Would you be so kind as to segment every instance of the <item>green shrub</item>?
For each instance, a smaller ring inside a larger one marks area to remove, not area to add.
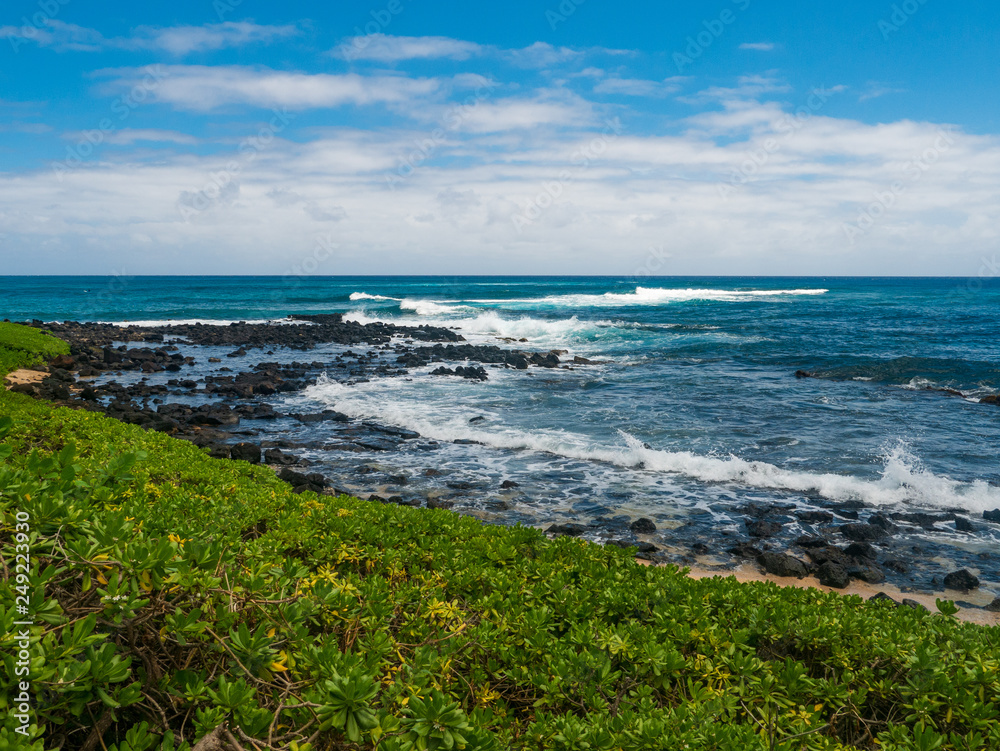
[[[61,354],[69,354],[69,345],[63,341],[34,328],[11,323],[0,322],[0,377],[16,369],[41,363]]]

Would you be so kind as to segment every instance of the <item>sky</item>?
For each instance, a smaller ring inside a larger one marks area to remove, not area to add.
[[[693,0],[686,2],[514,1],[467,5],[417,0],[265,3],[260,0],[186,0],[147,4],[109,0],[8,0],[0,14],[0,257],[6,274],[340,274],[881,275],[994,276],[1000,273],[1000,4],[991,1]]]

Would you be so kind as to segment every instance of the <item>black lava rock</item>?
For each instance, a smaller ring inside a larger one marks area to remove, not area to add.
[[[579,536],[588,530],[584,525],[572,523],[567,524],[561,524],[551,525],[546,531],[547,533],[555,535]]]
[[[842,589],[848,586],[850,579],[847,569],[831,561],[828,561],[819,566],[817,573],[820,583],[825,586]]]
[[[797,558],[785,554],[769,552],[764,552],[757,560],[767,573],[777,576],[803,578],[807,575],[807,569],[805,564]]]
[[[650,519],[643,517],[631,523],[629,527],[634,534],[651,534],[656,532],[656,524]]]
[[[966,569],[961,570],[947,574],[944,578],[945,588],[965,592],[978,588],[981,580]]]
[[[231,458],[235,460],[240,460],[249,462],[258,465],[261,461],[261,450],[260,446],[252,443],[244,442],[235,444],[231,448]]]
[[[888,537],[888,532],[882,527],[871,524],[847,524],[839,527],[839,530],[844,537],[855,542],[870,542],[882,540]]]
[[[779,522],[764,520],[754,520],[746,522],[746,526],[749,536],[756,538],[769,538],[781,531],[783,525]]]

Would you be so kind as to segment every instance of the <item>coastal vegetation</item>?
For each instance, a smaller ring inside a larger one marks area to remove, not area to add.
[[[565,538],[550,540],[536,528],[492,526],[443,510],[413,508],[293,490],[266,467],[213,458],[193,444],[91,412],[57,407],[4,391],[0,395],[0,539],[4,561],[0,749],[108,749],[112,751],[180,751],[184,749],[384,749],[714,749],[720,751],[878,749],[917,751],[1000,749],[1000,629],[959,623],[946,601],[936,613],[853,597],[724,579],[692,580],[676,567],[641,567],[627,550]],[[65,354],[61,341],[7,323],[0,328],[0,372]],[[18,690],[18,596],[29,602],[31,722],[24,736],[14,708]],[[18,544],[30,549],[30,571],[16,572]]]

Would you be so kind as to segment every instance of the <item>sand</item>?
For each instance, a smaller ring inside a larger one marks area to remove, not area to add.
[[[48,373],[27,369],[20,369],[10,373],[5,377],[6,387],[9,388],[14,385],[34,383],[38,383],[46,377]]]
[[[974,608],[960,608],[955,617],[966,622],[989,626],[1000,626],[1000,615],[980,608],[993,602],[994,595],[981,590],[968,593],[947,592],[925,593],[904,592],[888,583],[873,585],[854,580],[844,590],[822,586],[814,576],[801,579],[768,575],[749,564],[732,569],[689,568],[689,576],[696,579],[716,577],[735,577],[740,583],[769,581],[783,587],[812,588],[841,595],[857,595],[866,600],[881,591],[898,602],[908,599],[918,602],[933,612],[937,612],[936,599],[967,602],[980,607]],[[651,565],[647,562],[637,559],[638,564]]]

